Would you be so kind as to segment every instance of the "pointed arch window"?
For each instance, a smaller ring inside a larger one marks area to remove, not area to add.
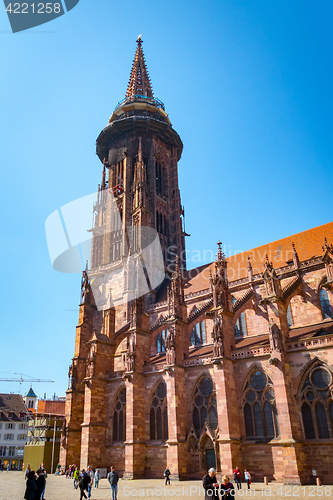
[[[291,306],[289,303],[287,310],[287,322],[290,329],[293,325],[292,315],[291,310]]]
[[[271,380],[263,371],[258,369],[251,374],[245,388],[243,399],[243,409],[246,437],[261,440],[269,440],[279,436],[280,432],[279,429],[274,390],[273,384]]]
[[[245,312],[241,313],[235,324],[235,337],[242,337],[247,336],[247,332],[246,323]],[[232,304],[234,305],[237,301],[236,297],[233,296],[232,299]]]
[[[320,293],[319,291],[319,296],[321,307],[323,318],[324,319],[333,319],[332,307],[331,306],[327,290],[325,288],[321,288]]]
[[[333,438],[333,402],[331,392],[333,390],[332,377],[332,373],[325,367],[316,365],[309,372],[301,391],[301,410],[305,439],[328,439]]]
[[[168,425],[167,402],[167,388],[165,382],[158,383],[158,385],[154,393],[151,401],[150,418],[150,440],[162,440],[164,441],[168,439]]]
[[[126,390],[124,387],[119,393],[116,401],[115,408],[113,416],[113,441],[118,442],[124,442],[126,439]]]
[[[247,336],[247,331],[246,324],[245,313],[243,312],[237,320],[235,326],[235,336],[238,337],[242,337]]]
[[[191,333],[190,344],[192,346],[201,345],[206,343],[206,330],[205,323],[206,322],[202,321],[196,324],[193,328]]]
[[[217,408],[216,396],[212,379],[209,377],[204,377],[199,382],[195,390],[192,405],[192,416],[194,429],[199,437],[204,425],[208,425],[211,429],[215,431],[218,425]]]
[[[165,341],[168,334],[168,328],[167,330],[163,330],[157,335],[156,344],[157,349],[157,353],[161,353],[165,352]]]

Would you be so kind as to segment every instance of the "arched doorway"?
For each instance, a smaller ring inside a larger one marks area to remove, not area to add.
[[[203,467],[206,472],[209,468],[213,467],[216,468],[216,456],[215,451],[214,444],[211,438],[206,434],[206,436],[202,439],[201,443],[202,461]]]

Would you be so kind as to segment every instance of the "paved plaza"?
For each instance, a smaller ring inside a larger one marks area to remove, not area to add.
[[[119,480],[118,500],[133,500],[146,498],[150,499],[181,498],[196,500],[204,500],[204,494],[201,481],[172,481],[170,486],[164,487],[164,481],[162,477],[160,480]],[[284,499],[298,499],[333,498],[333,486],[289,486],[278,483],[272,483],[266,486],[262,483],[252,483],[250,492],[246,489],[236,492],[235,499],[239,500],[249,498],[279,500]],[[0,500],[24,500],[25,484],[23,472],[0,472]],[[80,495],[79,490],[74,490],[72,480],[57,476],[48,475],[45,496],[45,500],[79,500]],[[110,486],[105,478],[100,483],[99,488],[92,491],[92,500],[111,500]]]

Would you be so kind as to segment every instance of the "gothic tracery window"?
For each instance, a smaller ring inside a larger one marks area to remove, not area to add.
[[[167,402],[167,388],[165,382],[160,382],[157,387],[154,393],[151,401],[150,418],[150,440],[164,440],[168,439],[168,425]]]
[[[275,400],[275,394],[272,381],[262,370],[256,369],[250,376],[245,388],[243,399],[243,408],[246,437],[265,440],[274,438],[279,436],[279,430],[278,419]]]
[[[193,328],[191,334],[190,345],[192,346],[205,344],[206,342],[206,330],[205,323],[206,322],[202,321],[196,324]]]
[[[319,366],[315,366],[309,373],[303,386],[301,394],[301,412],[302,416],[305,439],[324,439],[333,438],[333,402],[331,392],[333,388],[331,371]]]
[[[205,424],[207,424],[211,429],[216,430],[218,424],[216,396],[212,379],[206,376],[200,380],[195,390],[193,401],[193,411],[192,409],[193,425],[195,430],[199,436]]]
[[[319,297],[322,311],[323,319],[333,319],[332,307],[331,307],[329,299],[327,290],[325,288],[321,288],[320,292],[319,293]]]
[[[113,441],[118,442],[124,442],[126,439],[126,390],[124,387],[119,393],[115,404],[115,408],[113,416]]]

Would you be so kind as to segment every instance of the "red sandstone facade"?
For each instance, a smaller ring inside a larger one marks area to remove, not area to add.
[[[236,466],[250,470],[254,481],[264,476],[289,483],[312,482],[312,468],[316,468],[323,482],[333,483],[333,472],[329,465],[333,459],[333,293],[333,233],[333,222],[226,259],[219,244],[216,263],[187,271],[183,258],[185,245],[177,171],[182,144],[160,102],[153,95],[139,39],[126,98],[117,108],[97,140],[97,152],[103,163],[103,176],[95,209],[91,269],[83,272],[81,304],[66,404],[66,425],[63,433],[60,463],[65,466],[75,463],[83,467],[108,467],[113,463],[127,478],[160,477],[167,463],[174,477],[182,479],[201,477],[210,465],[230,475]],[[132,252],[138,268],[140,250],[145,246],[142,227],[149,227],[159,235],[166,274],[163,283],[138,297],[138,275],[124,272],[122,281],[106,278],[106,271],[121,273]],[[108,299],[101,308],[95,293],[103,288]],[[132,228],[132,245],[128,243],[128,227]],[[121,215],[116,223],[113,214],[117,211]]]

